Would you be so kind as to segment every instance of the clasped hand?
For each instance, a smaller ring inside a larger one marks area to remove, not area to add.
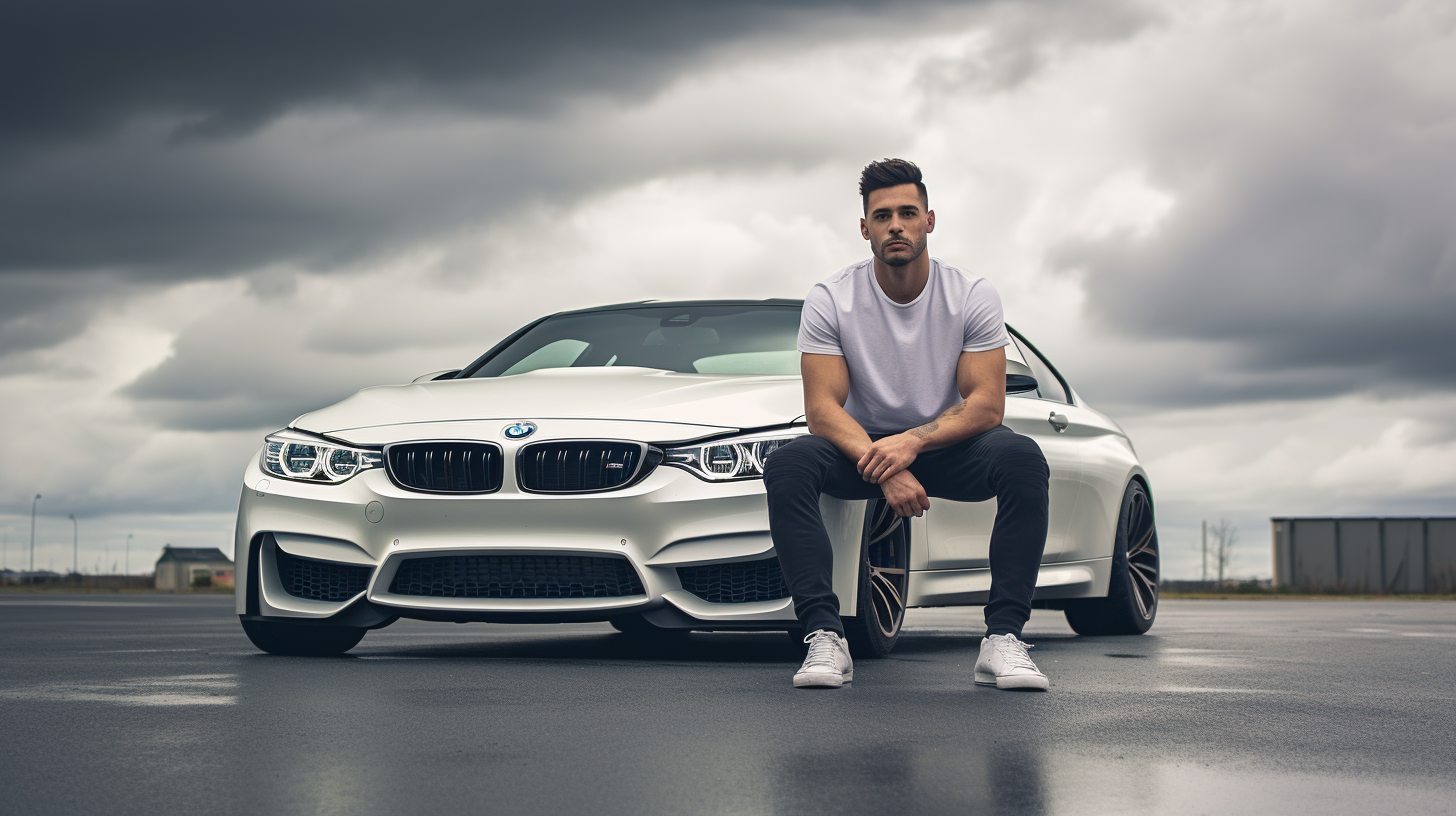
[[[896,473],[904,470],[913,463],[921,449],[921,441],[916,437],[906,432],[885,437],[872,443],[857,463],[857,468],[862,477],[867,481],[878,484]]]
[[[857,468],[864,480],[880,485],[892,509],[900,516],[921,516],[929,507],[929,500],[922,485],[907,469],[917,456],[921,448],[920,439],[909,434],[896,434],[874,442],[857,463]]]

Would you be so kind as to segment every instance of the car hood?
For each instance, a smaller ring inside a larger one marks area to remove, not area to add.
[[[803,410],[801,379],[796,376],[740,376],[685,374],[633,367],[551,368],[504,377],[438,381],[407,385],[366,388],[337,404],[299,416],[290,426],[296,429],[349,438],[352,431],[408,424],[555,419],[633,421],[702,427],[702,434],[786,424],[801,418]]]

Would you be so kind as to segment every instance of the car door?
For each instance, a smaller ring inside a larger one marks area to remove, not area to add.
[[[1012,345],[1006,348],[1008,360],[1028,365],[1039,382],[1037,391],[1007,396],[1004,425],[1035,440],[1043,451],[1050,469],[1050,518],[1043,562],[1058,561],[1067,546],[1081,486],[1083,466],[1081,440],[1090,415],[1086,410],[1072,404],[1066,384],[1036,352],[1014,336]],[[925,520],[928,549],[926,568],[934,570],[988,568],[989,564],[989,540],[996,513],[996,500],[973,503],[934,499]]]

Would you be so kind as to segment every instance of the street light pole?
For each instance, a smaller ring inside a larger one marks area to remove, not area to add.
[[[30,538],[29,572],[34,573],[35,524],[36,504],[42,498],[41,494],[36,494],[33,499]]]
[[[126,540],[126,549],[125,574],[129,574],[129,549],[131,541],[133,537],[133,533],[128,533]]]
[[[79,575],[78,562],[78,523],[75,514],[73,513],[68,516],[73,522],[73,574]]]
[[[1208,568],[1207,564],[1208,548],[1207,523],[1205,519],[1202,523],[1202,558],[1201,581],[1206,583],[1208,579]]]

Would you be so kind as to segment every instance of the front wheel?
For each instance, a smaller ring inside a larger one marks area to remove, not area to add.
[[[242,626],[250,641],[259,649],[270,654],[296,656],[337,656],[349,651],[361,641],[367,630],[359,627],[313,625],[271,621],[243,620]]]
[[[855,616],[844,618],[847,638],[852,655],[859,658],[881,658],[888,655],[897,642],[905,616],[908,584],[910,536],[908,520],[895,514],[888,502],[878,499],[869,501],[866,511]]]
[[[1146,633],[1152,625],[1157,611],[1159,580],[1159,547],[1151,503],[1145,487],[1134,479],[1125,490],[1116,534],[1108,597],[1070,601],[1064,611],[1071,629],[1081,635],[1128,635]]]

